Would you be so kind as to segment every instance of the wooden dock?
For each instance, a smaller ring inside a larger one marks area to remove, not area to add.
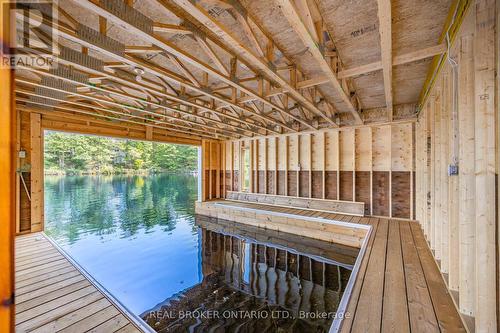
[[[45,332],[49,333],[60,332],[101,332],[105,333],[118,332],[123,333],[142,332],[138,325],[94,283],[77,267],[51,243],[42,232],[16,238],[15,264],[16,268],[15,278],[16,282],[16,313],[15,318],[16,332]]]
[[[243,209],[270,210],[270,212],[328,219],[355,224],[371,225],[372,229],[362,258],[358,265],[350,294],[344,309],[345,319],[333,323],[338,331],[343,332],[466,332],[465,327],[422,232],[419,224],[415,221],[369,217],[352,216],[308,210],[232,201],[214,201],[203,203],[205,205],[232,207],[236,210]]]

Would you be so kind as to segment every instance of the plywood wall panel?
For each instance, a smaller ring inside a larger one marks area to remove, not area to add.
[[[257,174],[258,176],[258,193],[265,194],[266,192],[266,184],[265,177],[266,171],[260,170],[259,170]]]
[[[372,193],[373,199],[372,198],[373,206],[372,210],[374,215],[379,216],[389,216],[389,182],[390,172],[384,171],[373,171],[372,189]]]
[[[30,116],[28,112],[20,112],[20,143],[19,148],[27,153],[25,159],[20,159],[20,163],[19,167],[22,167],[31,163],[31,154],[29,153],[31,150]],[[20,201],[19,222],[20,224],[19,231],[24,232],[31,230],[31,203],[24,187],[20,183]],[[29,192],[31,192],[31,172],[23,172],[24,179]]]
[[[325,174],[325,198],[327,199],[336,200],[338,199],[337,188],[337,171],[326,171]]]
[[[234,170],[233,173],[233,191],[239,191],[241,190],[240,186],[240,182],[239,178],[240,174],[239,170]]]
[[[310,173],[311,172],[303,170],[299,171],[299,196],[302,197],[309,197],[310,191]]]
[[[275,181],[276,183],[276,171],[272,170],[273,171],[269,170],[267,172],[267,193],[270,194],[276,194],[275,192],[276,186]]]
[[[412,137],[412,130],[411,128],[412,124],[397,124],[392,126],[391,135],[391,161],[392,165],[391,170],[394,171],[409,171],[413,169],[412,164],[412,156],[413,152],[412,145],[413,138]]]
[[[287,142],[288,138],[285,136],[282,136],[278,137],[278,169],[281,170],[287,170],[288,166],[287,151],[288,151],[287,146]]]
[[[258,170],[265,170],[267,165],[267,150],[266,139],[262,138],[263,139],[258,139],[256,140],[258,159]]]
[[[312,190],[311,197],[320,199],[323,198],[323,171],[312,171],[311,174],[311,183],[312,181],[311,188]]]
[[[289,162],[288,166],[289,170],[293,170],[297,171],[298,170],[299,160],[299,152],[300,154],[299,147],[299,135],[290,135],[288,138],[288,160]]]
[[[298,196],[297,182],[298,174],[297,176],[298,172],[296,171],[288,171],[287,176],[287,189],[288,191],[287,195],[292,196]]]
[[[267,148],[268,152],[267,163],[267,170],[276,170],[277,156],[277,141],[275,138],[271,138],[267,140]]]
[[[351,171],[340,171],[340,200],[349,201],[353,201],[353,172]]]
[[[311,170],[311,139],[311,135],[310,134],[306,134],[304,135],[300,135],[299,145],[300,147],[299,156],[300,170]]]
[[[312,166],[311,170],[316,171],[320,171],[324,170],[325,162],[325,144],[324,140],[325,136],[325,132],[319,132],[321,133],[311,134],[311,145],[312,153],[311,151],[312,159]]]
[[[339,139],[340,157],[340,171],[350,171],[354,170],[354,130],[346,130],[340,131]]]
[[[338,131],[326,131],[325,134],[325,146],[326,150],[325,154],[326,162],[326,171],[338,171],[338,157],[339,151],[338,147],[339,133]]]
[[[373,171],[387,171],[391,169],[391,126],[382,126],[380,127],[372,127],[372,163]]]
[[[391,125],[320,131],[300,134],[288,134],[250,140],[234,141],[233,163],[240,159],[242,141],[247,147],[250,141],[254,142],[252,150],[252,173],[253,185],[250,192],[319,198],[324,199],[355,201],[360,200],[366,203],[366,214],[371,214],[373,208],[382,216],[391,216],[391,172],[403,169],[413,170],[413,133],[414,129],[411,124],[399,123]],[[409,187],[404,193],[409,195],[410,211],[412,208],[412,191],[414,185],[410,178]],[[372,171],[378,171],[387,174],[380,174],[377,182],[372,181]],[[399,142],[393,144],[394,139]],[[277,173],[269,173],[277,170]]]
[[[286,187],[287,177],[286,172],[282,170],[279,170],[278,172],[277,183],[278,181],[277,185],[278,195],[287,195],[286,191]]]
[[[367,127],[363,128],[356,129],[356,133],[355,142],[356,146],[355,157],[355,167],[356,171],[371,171],[372,165],[372,147],[371,128]]]
[[[410,218],[410,183],[411,173],[408,171],[393,171],[391,184],[392,188],[392,216],[400,218]]]
[[[227,170],[225,173],[225,184],[226,191],[230,191],[232,190],[231,179],[231,171]]]
[[[31,162],[31,231],[34,232],[43,230],[44,226],[44,200],[43,181],[44,177],[43,170],[43,131],[41,125],[41,114],[31,113],[30,116],[30,133],[31,147],[30,148]]]
[[[355,201],[360,202],[365,202],[365,215],[370,215],[371,209],[371,173],[368,171],[356,171],[355,175],[355,179],[356,189],[355,194],[356,196]]]

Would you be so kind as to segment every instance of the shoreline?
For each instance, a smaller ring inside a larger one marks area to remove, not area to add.
[[[59,171],[50,170],[44,172],[44,176],[121,176],[119,175],[126,176],[145,176],[163,174],[189,174],[194,175],[198,174],[198,171],[171,171],[167,170],[159,171],[150,171],[146,170],[138,171],[131,171],[109,172],[104,172],[82,171],[73,172]]]

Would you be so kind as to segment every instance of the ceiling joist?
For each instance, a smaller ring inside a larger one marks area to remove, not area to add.
[[[351,100],[350,93],[345,91],[341,83],[338,79],[327,61],[324,57],[317,45],[304,24],[299,17],[293,4],[287,0],[277,0],[279,6],[292,28],[297,34],[303,42],[311,55],[315,60],[319,68],[327,79],[328,77],[328,83],[331,84],[339,96],[345,106],[354,118],[356,124],[361,124],[362,122],[361,116]]]

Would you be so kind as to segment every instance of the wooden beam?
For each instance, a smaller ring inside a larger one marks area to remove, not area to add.
[[[56,115],[56,111],[67,114],[72,117],[78,117],[74,114],[82,114],[110,120],[117,121],[116,116],[105,115],[90,111],[86,111],[81,109],[75,109],[61,106],[57,106],[54,111],[49,111]],[[171,132],[176,132],[176,135],[180,135],[177,133],[184,133],[196,139],[203,137],[214,138],[208,133],[202,135],[190,132],[184,131],[172,126],[161,126],[154,124],[148,125],[158,129],[167,130]],[[33,112],[42,114],[46,111],[40,108],[28,107],[21,105],[17,105],[17,109],[22,111]],[[127,119],[119,119],[118,121],[121,123],[141,125],[147,125],[143,122],[135,121]],[[15,98],[19,101],[30,101],[19,97]],[[41,103],[37,103],[31,102],[36,105],[45,106]],[[109,124],[109,121],[106,123]]]
[[[265,60],[258,56],[248,49],[239,41],[228,32],[226,28],[216,21],[202,8],[188,1],[180,0],[172,1],[197,21],[196,23],[201,24],[218,36],[219,39],[232,50],[251,67],[264,74],[272,81],[276,83],[278,86],[283,87],[289,92],[290,96],[310,110],[327,121],[332,126],[337,127],[337,125],[333,120],[329,118],[310,101],[306,98],[287,81],[276,72],[271,69]],[[244,91],[247,95],[254,96],[258,96],[258,100],[262,102],[263,97],[257,94]],[[307,122],[302,121],[300,122],[310,129],[316,129]],[[165,7],[170,8],[168,4],[161,0],[159,0]],[[267,100],[265,104],[269,103]]]
[[[197,79],[185,65],[181,62],[180,62],[178,58],[170,54],[167,54],[167,56],[173,64],[177,67],[180,72],[184,74],[197,88],[202,87]]]
[[[444,43],[448,34],[448,40],[452,45],[456,36],[460,30],[460,27],[470,5],[475,2],[466,0],[458,0],[453,2],[448,13],[444,27],[444,28],[438,41],[440,43]],[[447,50],[439,57],[435,57],[432,62],[429,68],[425,82],[420,93],[418,105],[420,109],[422,108],[430,94],[435,81],[441,69],[447,58],[446,56]]]
[[[154,23],[153,27],[153,31],[156,32],[166,33],[179,34],[192,34],[192,31],[187,28],[177,25],[161,23]]]
[[[0,331],[5,332],[14,332],[15,315],[14,290],[14,250],[15,210],[16,204],[14,174],[15,176],[15,132],[17,120],[14,105],[13,80],[14,71],[10,68],[0,64],[0,80],[2,84],[0,91],[0,141],[0,177],[2,185],[0,191],[0,243]],[[0,0],[0,8],[7,9],[0,21],[0,38],[5,46],[9,45],[11,35],[9,31],[10,25],[9,0]],[[0,56],[3,60],[4,55],[2,47],[0,47]]]
[[[44,27],[51,29],[57,29],[59,36],[81,45],[86,48],[91,48],[105,55],[109,56],[122,62],[125,66],[129,66],[141,68],[153,75],[173,82],[222,103],[228,107],[237,110],[254,114],[256,117],[287,129],[293,132],[297,132],[292,127],[275,119],[262,114],[255,113],[253,110],[241,106],[226,99],[218,94],[214,94],[198,87],[180,78],[175,74],[145,60],[131,55],[122,56],[113,52],[111,52],[97,45],[85,41],[78,37],[75,31],[72,30],[56,21],[53,27]],[[91,3],[84,4],[90,6],[98,13],[102,13],[106,16],[105,12],[99,7]],[[29,17],[42,25],[42,16],[36,14]],[[115,18],[115,22],[123,22],[123,26],[129,24],[116,17],[109,13],[110,17]],[[286,112],[267,100],[262,101],[269,104],[281,112]],[[138,28],[128,25],[132,31],[137,31]],[[270,127],[265,130],[277,133],[281,132],[275,131]],[[157,38],[150,35],[146,40]],[[290,113],[286,115],[295,118]],[[198,104],[194,106],[204,108]],[[255,93],[248,91],[249,95]],[[259,100],[264,100],[259,95]],[[177,49],[177,53],[182,51]],[[233,81],[231,85],[235,84]]]
[[[42,138],[43,134],[41,126],[41,115],[36,113],[30,113],[30,139],[31,145],[30,149],[31,163],[31,220],[31,232],[43,231],[43,209],[43,150]]]
[[[307,0],[293,0],[293,4],[294,3],[301,20],[306,27],[309,33],[313,39],[315,43],[319,43],[319,38],[316,29],[311,13],[310,9],[308,5]]]
[[[395,55],[392,60],[392,66],[396,66],[410,63],[435,56],[444,53],[446,50],[446,44],[438,44],[440,45],[433,46],[399,55]],[[357,76],[369,73],[383,69],[382,61],[377,61],[375,62],[360,66],[341,70],[338,74],[338,78],[341,79]]]
[[[125,51],[126,53],[139,54],[152,53],[156,53],[158,54],[163,52],[162,50],[154,46],[139,46],[131,45],[125,47]]]
[[[313,87],[318,85],[323,84],[328,82],[328,78],[324,77],[321,76],[316,78],[300,81],[296,83],[296,88],[299,89],[303,89]],[[268,98],[279,95],[284,94],[288,92],[289,91],[283,88],[274,88],[276,89],[272,89],[269,93],[264,96]],[[255,99],[254,97],[246,96],[240,99],[239,98],[239,102],[244,103],[252,101],[256,100]]]
[[[331,85],[337,92],[344,106],[353,116],[356,124],[360,124],[363,122],[359,113],[353,104],[350,98],[349,93],[344,90],[340,82],[332,70],[329,64],[323,56],[320,50],[309,33],[304,25],[299,18],[295,8],[291,2],[287,0],[276,0],[283,13],[292,27],[292,28],[299,36],[318,65],[318,69],[322,71],[324,76],[328,78]]]
[[[379,25],[380,42],[384,84],[384,87],[386,106],[390,122],[393,118],[392,73],[392,34],[391,11],[391,4],[390,0],[377,0]]]
[[[264,57],[265,56],[263,48],[262,48],[257,39],[250,25],[250,21],[251,21],[249,17],[243,17],[243,15],[237,10],[232,10],[232,11],[235,15],[237,21],[243,29],[244,32],[251,44],[257,52],[260,57]]]
[[[111,12],[90,1],[89,0],[77,2],[80,6],[97,14],[107,18],[109,22],[113,22],[118,25],[143,39],[143,40],[153,44],[159,47],[163,50],[187,64],[188,64],[237,89],[248,95],[255,96],[261,102],[278,111],[286,113],[283,109],[256,93],[252,90],[240,84],[231,78],[226,76],[197,59],[172,43],[156,35],[150,34],[118,17]],[[151,70],[153,64],[134,58],[134,62],[140,61],[139,67],[147,71]],[[116,54],[103,49],[103,52],[117,58]],[[286,125],[274,120],[275,123],[286,128]],[[197,15],[197,9],[189,13],[194,16]],[[313,130],[313,127],[304,122],[304,125]],[[220,100],[220,96],[212,95],[212,97]],[[203,89],[198,89],[199,92],[206,93]],[[245,111],[259,115],[254,112],[244,109]],[[237,105],[230,105],[240,109],[241,107]],[[124,61],[130,63],[130,57]],[[172,76],[168,76],[167,79],[172,79]],[[186,84],[181,81],[180,84]],[[195,6],[190,3],[195,9]],[[195,86],[193,88],[200,88]],[[294,116],[289,114],[289,116]]]
[[[81,93],[72,93],[71,96],[78,96],[90,100],[114,106],[122,109],[126,109],[132,112],[137,112],[151,116],[169,119],[171,122],[164,122],[152,119],[148,120],[158,123],[171,124],[187,129],[196,131],[196,130],[204,132],[208,128],[217,131],[236,134],[238,132],[233,132],[205,123],[201,123],[176,117],[169,115],[147,110],[121,103]],[[70,104],[80,107],[85,107],[112,113],[119,115],[127,115],[126,113],[122,113],[112,109],[99,107],[68,100],[63,100],[52,97],[48,97],[31,92],[20,88],[16,88],[17,91],[27,95],[44,97],[48,99]],[[179,112],[179,110],[175,109],[152,102],[140,100],[148,105],[174,112]],[[42,87],[42,84],[25,79],[17,78],[16,81],[17,82],[37,87]],[[201,129],[178,124],[175,124],[171,121],[180,121],[192,125],[201,126]],[[65,91],[55,88],[46,86],[43,88],[60,92]],[[146,118],[132,115],[135,118],[146,120]],[[119,97],[123,95],[117,92],[116,92]],[[115,93],[115,91],[111,89],[110,93]],[[124,93],[126,98],[129,95]],[[211,123],[216,123],[213,119]],[[191,115],[188,112],[187,115]]]
[[[497,294],[498,282],[496,274],[497,257],[496,240],[496,190],[495,186],[496,178],[496,156],[499,152],[496,146],[496,137],[498,130],[495,126],[495,116],[498,100],[495,89],[496,64],[495,59],[495,44],[496,0],[475,0],[474,62],[475,70],[474,78],[475,100],[474,104],[475,114],[475,133],[476,217],[475,224],[476,250],[475,268],[476,274],[476,299],[475,328],[476,332],[495,332],[497,328]]]
[[[195,39],[205,52],[215,64],[218,69],[224,74],[227,76],[231,75],[230,74],[220,58],[218,57],[212,48],[209,44],[207,40],[198,36],[195,36]]]

